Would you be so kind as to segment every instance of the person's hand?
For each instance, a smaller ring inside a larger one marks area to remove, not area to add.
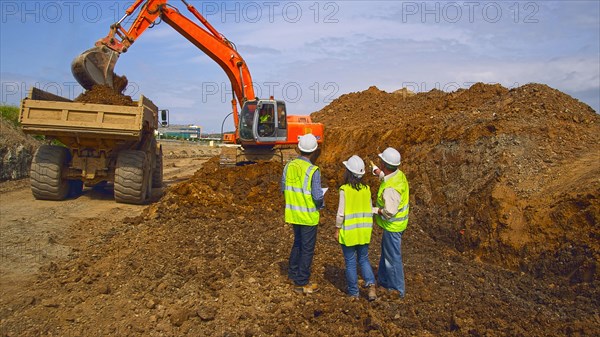
[[[381,171],[371,160],[370,163],[372,167],[372,174],[376,176],[379,176]]]
[[[339,228],[336,228],[336,230],[334,236],[336,242],[339,242]]]

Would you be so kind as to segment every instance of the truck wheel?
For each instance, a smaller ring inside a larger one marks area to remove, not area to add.
[[[69,150],[63,146],[43,145],[38,148],[33,158],[30,173],[30,178],[31,188],[33,195],[36,199],[47,200],[64,200],[67,196],[69,192],[69,187],[68,180],[63,177],[63,173],[67,166],[70,155]]]
[[[119,152],[115,171],[114,192],[115,200],[120,203],[143,204],[147,201],[151,187],[150,170],[150,163],[144,151],[128,150]]]
[[[156,155],[155,164],[155,165],[152,176],[152,186],[155,187],[162,187],[163,185],[163,157],[162,146],[160,146],[159,154]]]

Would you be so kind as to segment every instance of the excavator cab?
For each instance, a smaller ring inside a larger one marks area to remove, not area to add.
[[[255,142],[262,145],[273,145],[277,142],[287,140],[287,129],[285,104],[283,101],[259,99],[260,100],[247,101],[244,105],[240,117],[240,124],[239,129],[242,142]]]

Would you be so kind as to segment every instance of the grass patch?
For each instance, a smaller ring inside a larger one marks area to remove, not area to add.
[[[20,118],[20,108],[16,106],[10,105],[0,105],[0,117],[5,120],[17,127],[20,127],[19,116]],[[39,141],[49,143],[53,145],[57,145],[66,146],[56,139],[46,140],[46,136],[42,135],[32,135],[33,138]]]
[[[11,105],[0,105],[0,116],[4,119],[12,123],[13,125],[18,126],[19,124],[19,117],[20,111],[19,107]]]

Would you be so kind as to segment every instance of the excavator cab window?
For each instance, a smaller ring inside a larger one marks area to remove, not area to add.
[[[259,137],[274,137],[275,127],[275,118],[274,114],[275,108],[275,104],[262,102],[259,106],[258,127],[257,129]]]
[[[257,108],[257,101],[249,101],[244,104],[242,111],[240,115],[240,128],[239,132],[240,134],[240,138],[244,140],[254,140],[253,132],[254,118],[255,112]]]

